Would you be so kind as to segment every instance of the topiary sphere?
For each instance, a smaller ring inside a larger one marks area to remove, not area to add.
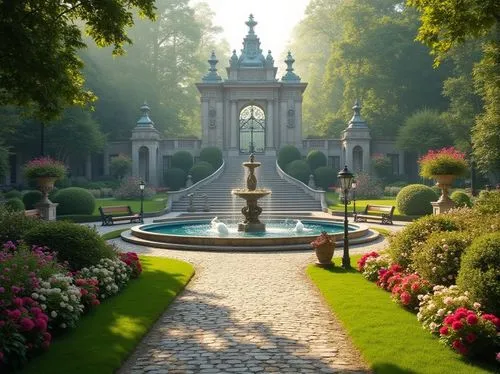
[[[327,164],[327,159],[324,153],[318,150],[313,150],[308,153],[306,160],[309,165],[309,166],[312,171],[315,171],[317,168],[326,166]]]
[[[5,204],[6,209],[12,212],[16,212],[25,210],[25,207],[23,202],[21,199],[14,197],[15,198],[11,198],[6,201]]]
[[[286,173],[293,177],[293,178],[297,179],[306,184],[308,184],[309,178],[310,174],[311,176],[311,171],[307,162],[303,160],[296,160],[289,163],[286,168]]]
[[[207,162],[212,165],[213,169],[216,170],[222,165],[223,161],[223,155],[221,150],[217,147],[207,147],[203,149],[202,149],[199,156],[200,160],[200,161],[204,161]]]
[[[58,215],[79,214],[86,214],[91,215],[94,211],[96,202],[94,196],[87,189],[76,187],[69,187],[58,191],[53,197],[53,201],[59,204],[57,211]]]
[[[190,170],[193,165],[193,157],[190,152],[186,151],[179,151],[175,153],[174,154],[171,159],[171,163],[172,169],[176,168],[181,169],[186,173]]]
[[[22,200],[27,210],[35,209],[35,204],[42,200],[42,195],[41,191],[35,190],[24,192]]]
[[[451,200],[454,202],[457,207],[472,207],[472,203],[470,197],[465,192],[461,191],[454,191],[450,196]]]
[[[171,168],[166,171],[164,175],[164,182],[167,187],[171,190],[175,191],[180,189],[184,187],[185,186],[187,174],[186,173],[183,169],[179,168]]]
[[[9,199],[14,198],[22,199],[22,192],[14,189],[9,191],[4,194],[5,199]]]
[[[291,145],[285,145],[279,150],[278,157],[278,164],[284,171],[287,166],[287,165],[293,161],[302,159],[302,156],[299,150],[295,146]]]
[[[314,170],[315,181],[317,186],[322,188],[323,190],[327,191],[329,187],[335,184],[337,180],[337,171],[330,167],[326,166],[320,166]]]
[[[431,203],[439,198],[434,191],[428,186],[417,184],[409,185],[401,189],[396,198],[397,207],[400,213],[406,215],[420,215],[431,214],[433,210]]]
[[[198,162],[190,169],[189,174],[192,178],[192,182],[195,183],[211,175],[215,170],[213,166],[209,163],[205,161],[202,161]]]
[[[481,236],[475,239],[462,257],[461,264],[457,279],[457,284],[461,289],[469,291],[471,295],[471,300],[477,301],[481,303],[483,308],[488,312],[499,315],[500,311],[500,232],[496,232]]]

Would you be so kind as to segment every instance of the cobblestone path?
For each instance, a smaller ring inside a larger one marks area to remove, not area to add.
[[[260,373],[365,373],[369,371],[343,330],[334,318],[318,292],[305,275],[305,267],[316,259],[312,252],[290,253],[231,253],[185,252],[134,246],[119,241],[119,245],[124,249],[133,250],[147,254],[183,259],[195,265],[196,275],[187,288],[174,302],[141,343],[136,351],[124,365],[118,373]],[[379,243],[357,250],[366,251],[385,244]]]

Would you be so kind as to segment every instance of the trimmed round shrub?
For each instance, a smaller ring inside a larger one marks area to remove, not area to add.
[[[166,171],[164,175],[164,183],[170,190],[174,190],[175,191],[180,189],[184,187],[186,182],[187,175],[185,171],[183,169],[179,168],[171,168]]]
[[[58,191],[53,197],[53,201],[59,204],[57,211],[58,215],[77,214],[92,214],[94,211],[96,202],[94,196],[87,189],[76,187],[69,187]]]
[[[410,267],[412,271],[412,263],[413,253],[416,248],[427,240],[430,235],[435,232],[450,231],[455,231],[459,229],[458,223],[453,219],[445,215],[439,215],[435,216],[425,216],[409,224],[402,230],[390,238],[390,243],[388,249],[389,254],[394,262],[399,264],[406,268]]]
[[[179,151],[175,153],[174,154],[171,159],[171,165],[172,169],[181,169],[186,173],[190,170],[193,165],[194,161],[193,162],[193,157],[190,152],[186,151]]]
[[[480,192],[480,193],[474,204],[474,209],[476,209],[482,213],[487,214],[489,213],[494,214],[500,212],[500,190],[488,191],[484,190]]]
[[[309,177],[311,174],[311,170],[307,162],[303,160],[296,160],[289,163],[286,168],[286,173],[293,177],[294,178],[299,180],[308,185]]]
[[[314,171],[319,167],[323,167],[327,165],[327,159],[324,153],[318,150],[313,150],[308,153],[308,154],[306,158],[307,163],[308,163],[311,170]]]
[[[4,198],[7,199],[15,198],[22,199],[22,192],[14,189],[9,191],[4,194]]]
[[[293,161],[302,159],[302,156],[298,148],[292,145],[285,145],[279,150],[278,157],[278,164],[284,171],[287,166],[287,165]]]
[[[467,233],[456,231],[451,232],[436,232],[431,234],[423,245],[419,246],[418,250],[413,252],[413,268],[424,278],[436,285],[441,285],[448,286],[454,284],[460,267],[460,259],[462,254],[471,243],[471,236]]]
[[[434,185],[430,187],[434,192],[438,198],[441,196],[442,192],[440,188],[436,185]]]
[[[201,150],[199,158],[200,162],[203,161],[207,162],[212,165],[214,171],[216,170],[222,165],[223,161],[223,155],[221,150],[217,147],[207,147]]]
[[[500,311],[500,232],[496,232],[477,237],[462,257],[461,264],[457,279],[457,285],[461,288],[470,292],[472,300],[478,300],[486,311],[499,315]]]
[[[451,200],[454,202],[457,207],[472,207],[472,203],[470,197],[465,192],[461,191],[454,191],[450,196]]]
[[[67,261],[72,270],[78,270],[84,267],[95,265],[103,258],[115,258],[117,255],[111,246],[109,246],[96,230],[90,227],[65,221],[51,221],[34,227],[23,235],[23,239],[30,245],[37,245],[46,246],[52,250],[57,252],[57,258],[59,262]]]
[[[327,191],[329,187],[335,184],[337,180],[337,171],[336,171],[330,167],[326,166],[320,166],[314,170],[315,181],[317,186],[322,188],[323,190]]]
[[[25,207],[23,201],[19,198],[10,198],[5,202],[5,206],[8,210],[13,212],[24,211],[25,209]]]
[[[24,193],[22,199],[25,206],[25,209],[29,210],[35,208],[35,204],[39,202],[42,198],[42,194],[41,191],[35,190],[31,190]]]
[[[397,207],[400,213],[406,215],[423,215],[432,213],[432,207],[431,202],[435,201],[439,198],[434,191],[427,186],[419,184],[412,184],[401,189],[396,198]]]
[[[197,162],[190,170],[188,174],[192,176],[192,182],[195,183],[211,175],[215,170],[213,166],[209,163],[205,161],[199,161],[201,162]]]
[[[23,234],[34,227],[44,222],[38,218],[30,217],[25,216],[24,211],[13,212],[9,210],[2,204],[0,204],[0,243],[5,243],[9,241],[15,242],[21,239]]]

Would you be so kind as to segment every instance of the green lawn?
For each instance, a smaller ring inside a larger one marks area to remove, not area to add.
[[[115,206],[126,205],[130,206],[133,212],[140,212],[140,200],[129,200],[107,199],[96,199],[96,206],[93,213],[94,216],[100,216],[98,208],[101,206]],[[151,200],[144,200],[144,206],[143,208],[145,213],[157,212],[163,210],[166,204],[166,199],[163,197],[156,197]]]
[[[102,235],[102,238],[105,240],[109,240],[119,238],[121,233],[124,231],[129,230],[129,228],[121,228],[123,229],[119,229],[108,232]]]
[[[144,270],[141,276],[136,280],[131,281],[128,287],[120,294],[104,302],[89,314],[81,319],[77,328],[55,339],[49,350],[30,362],[21,373],[30,374],[66,373],[77,374],[107,374],[115,372],[132,352],[141,339],[165,310],[175,297],[186,285],[194,273],[194,269],[190,264],[177,260],[142,256],[141,260]]]
[[[365,200],[367,199],[356,200],[356,212],[363,212],[367,204],[376,205],[385,205],[396,206],[396,199],[393,197],[386,197],[379,199],[375,199]],[[339,203],[337,194],[333,192],[327,192],[326,196],[329,201],[335,202],[328,207],[334,211],[344,211],[344,204]],[[348,206],[348,212],[352,212],[354,204],[351,202]],[[397,208],[396,208],[393,215],[398,215],[400,214]]]
[[[345,271],[338,267],[331,269],[322,269],[312,265],[307,268],[307,273],[314,283],[320,290],[336,317],[340,320],[354,344],[360,351],[365,360],[376,373],[391,374],[391,373],[454,374],[471,374],[492,372],[492,368],[484,368],[468,363],[421,327],[414,314],[407,311],[392,301],[389,293],[379,288],[374,284],[364,279],[360,273],[355,270]],[[360,256],[352,256],[351,260],[354,267]]]

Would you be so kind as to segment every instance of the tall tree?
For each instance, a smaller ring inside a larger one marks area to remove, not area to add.
[[[84,88],[84,80],[81,73],[82,63],[76,52],[85,46],[82,37],[82,31],[78,24],[83,23],[85,32],[101,46],[112,45],[114,54],[122,53],[124,44],[130,42],[125,30],[133,24],[132,8],[140,9],[141,14],[154,19],[154,0],[112,0],[104,1],[62,0],[20,0],[0,2],[0,60],[0,105],[10,104],[31,107],[38,118],[48,120],[55,118],[67,106],[86,103],[93,99],[93,94]]]

